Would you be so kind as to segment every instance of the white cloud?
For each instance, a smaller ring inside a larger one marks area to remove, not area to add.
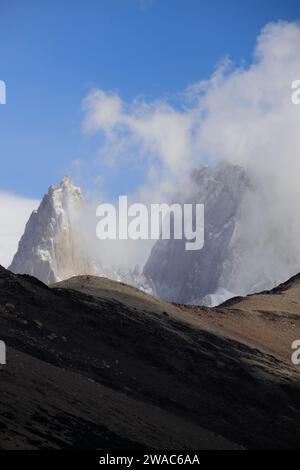
[[[8,267],[12,260],[13,256],[17,250],[18,243],[24,231],[26,223],[32,211],[38,207],[39,201],[25,198],[12,194],[0,191],[0,218],[1,222],[0,229],[0,264],[5,267]]]
[[[252,65],[248,67],[234,67],[228,58],[221,62],[209,80],[200,82],[191,86],[180,95],[181,101],[179,108],[174,106],[163,99],[151,102],[138,98],[130,104],[125,103],[116,93],[94,90],[84,101],[85,118],[84,127],[86,132],[101,132],[105,138],[105,142],[101,149],[102,155],[107,159],[140,158],[152,171],[155,166],[176,177],[203,162],[225,159],[247,165],[252,165],[259,160],[270,162],[279,154],[279,160],[283,163],[282,152],[297,155],[299,148],[298,129],[300,118],[299,109],[291,104],[291,82],[300,77],[299,49],[300,45],[300,26],[295,23],[278,22],[267,25],[258,37]]]
[[[244,166],[252,177],[257,189],[256,195],[245,202],[241,219],[243,223],[239,234],[240,242],[246,244],[253,256],[243,261],[243,273],[253,270],[254,274],[271,270],[273,275],[283,278],[300,269],[300,219],[299,215],[300,193],[300,106],[293,105],[291,99],[293,81],[300,78],[300,27],[298,23],[279,22],[266,25],[257,39],[252,64],[236,66],[227,59],[221,62],[210,79],[194,84],[177,97],[180,106],[175,106],[165,99],[149,102],[138,98],[130,104],[124,102],[117,94],[95,89],[84,101],[85,115],[84,127],[86,131],[103,133],[105,143],[101,148],[102,155],[107,159],[139,159],[147,168],[149,179],[146,185],[139,189],[145,194],[154,194],[153,187],[179,188],[183,186],[183,176],[202,163],[212,163],[223,160]]]
[[[104,134],[106,141],[102,149],[102,155],[108,160],[114,160],[118,158],[128,158],[137,157],[141,159],[145,159],[152,164],[162,165],[169,173],[174,174],[184,171],[187,166],[190,157],[192,128],[194,124],[194,112],[179,112],[164,101],[160,101],[149,103],[137,98],[129,107],[115,93],[107,93],[102,90],[94,90],[84,101],[84,108],[86,115],[84,122],[84,131],[89,132],[100,131]]]

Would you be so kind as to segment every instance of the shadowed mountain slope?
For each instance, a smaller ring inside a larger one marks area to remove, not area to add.
[[[51,289],[30,276],[13,274],[0,268],[0,323],[1,339],[5,341],[8,349],[7,364],[0,369],[0,448],[72,448],[79,447],[100,448],[209,449],[245,447],[250,448],[292,448],[298,446],[299,436],[300,403],[299,399],[300,385],[298,372],[274,355],[269,354],[199,324],[198,314],[187,309],[160,301],[131,287],[101,278],[82,276],[61,283]],[[211,315],[219,315],[218,311],[211,309]]]

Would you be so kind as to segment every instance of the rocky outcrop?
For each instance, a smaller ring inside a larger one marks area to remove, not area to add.
[[[37,210],[33,212],[26,226],[25,232],[20,241],[17,252],[10,267],[13,272],[30,274],[48,284],[79,274],[91,273],[90,261],[84,252],[84,243],[78,229],[78,222],[84,202],[83,196],[80,188],[76,187],[68,177],[64,177],[58,187],[51,186]]]

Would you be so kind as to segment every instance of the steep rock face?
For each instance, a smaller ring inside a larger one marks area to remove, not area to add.
[[[18,250],[9,269],[16,273],[23,274],[29,274],[37,278],[46,284],[51,284],[78,275],[88,274],[102,276],[121,282],[125,282],[147,292],[153,292],[150,285],[137,267],[133,269],[122,269],[117,266],[104,264],[101,260],[101,253],[91,250],[87,245],[90,237],[86,237],[91,227],[84,227],[84,220],[81,216],[87,207],[81,189],[75,185],[68,177],[64,177],[58,187],[51,186],[42,201],[37,211],[33,212],[26,226],[24,234],[20,240]]]
[[[33,212],[26,226],[25,232],[20,241],[18,249],[10,268],[13,272],[30,274],[48,284],[79,274],[85,274],[91,272],[90,263],[83,249],[84,243],[78,231],[77,221],[84,204],[84,200],[80,188],[76,187],[68,177],[64,177],[58,187],[51,186],[42,201],[37,211]]]
[[[144,267],[144,275],[151,280],[159,297],[166,300],[183,303],[199,303],[203,297],[215,293],[220,286],[220,279],[223,275],[224,265],[228,257],[229,245],[237,222],[240,205],[249,183],[244,171],[241,167],[223,163],[214,168],[203,167],[193,173],[188,196],[185,196],[185,202],[192,203],[203,203],[205,207],[205,240],[203,250],[195,251],[185,251],[185,240],[159,240],[154,246],[149,258]]]

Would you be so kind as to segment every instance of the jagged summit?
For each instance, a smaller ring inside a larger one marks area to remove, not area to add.
[[[19,244],[17,252],[10,267],[13,272],[30,274],[48,284],[58,281],[77,274],[84,274],[90,271],[89,266],[89,261],[83,250],[84,244],[78,229],[80,216],[84,206],[84,199],[81,189],[75,185],[69,177],[65,175],[58,186],[50,186],[38,209],[32,213]]]
[[[158,240],[154,246],[144,268],[144,275],[153,282],[157,294],[161,299],[182,303],[191,303],[196,304],[203,303],[213,305],[221,302],[234,294],[230,292],[225,282],[221,284],[220,280],[224,274],[229,253],[231,240],[237,223],[239,210],[242,199],[249,186],[248,176],[243,168],[222,162],[215,167],[202,166],[193,172],[187,194],[177,197],[181,201],[192,203],[203,203],[205,207],[205,240],[203,249],[195,252],[185,250],[185,240]],[[223,290],[218,290],[221,286]]]
[[[92,274],[105,276],[111,279],[126,282],[148,292],[153,291],[140,272],[135,269],[122,270],[118,267],[103,265],[96,255],[92,253],[88,246],[85,238],[87,234],[82,223],[83,211],[88,208],[85,204],[84,197],[80,187],[76,186],[68,176],[64,176],[58,186],[50,186],[38,209],[32,213],[19,244],[17,252],[9,269],[16,273],[32,275],[46,284],[52,284],[74,276]]]
[[[66,176],[63,176],[60,182],[58,187],[52,186],[49,187],[52,188],[56,189],[60,188],[66,188],[70,190],[74,191],[82,195],[82,192],[80,187],[75,185],[75,184],[69,176],[65,175]]]
[[[54,205],[56,202],[69,205],[71,199],[76,200],[80,200],[84,201],[84,197],[80,187],[76,186],[72,180],[68,176],[64,176],[61,180],[58,186],[51,185],[48,190],[48,196],[53,197]]]

